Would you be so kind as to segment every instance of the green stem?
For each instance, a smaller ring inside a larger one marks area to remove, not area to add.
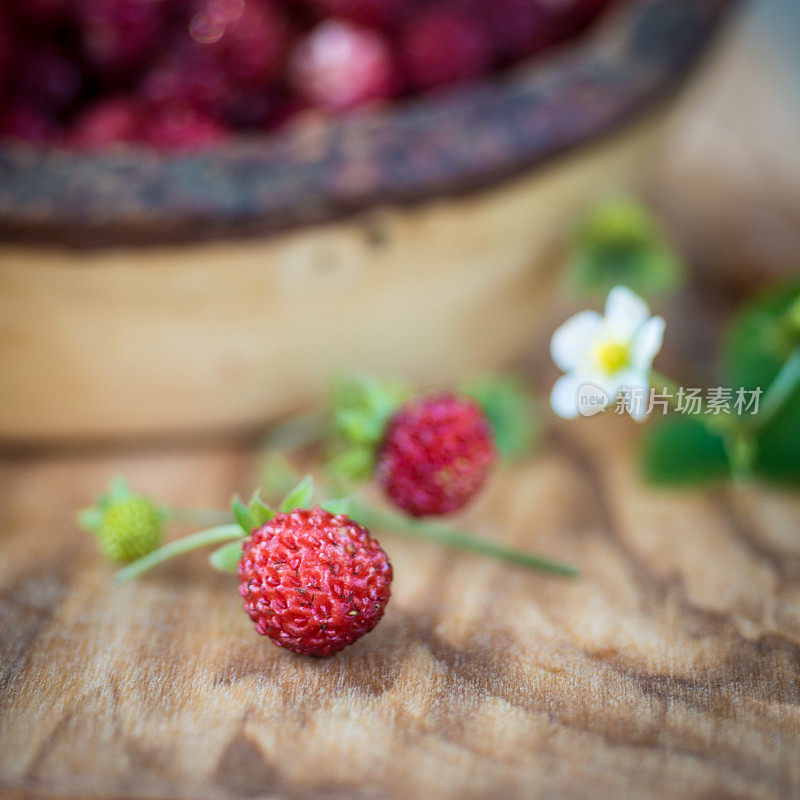
[[[159,564],[175,556],[183,554],[204,546],[245,537],[242,530],[238,524],[227,524],[208,529],[170,542],[140,559],[131,563],[117,572],[115,578],[117,583],[125,582],[140,575]]]
[[[761,429],[767,425],[783,407],[787,399],[800,384],[800,345],[789,356],[764,394],[759,411],[753,418],[750,429],[756,431]]]
[[[353,502],[350,517],[369,527],[383,528],[399,534],[479,554],[517,565],[565,577],[576,577],[579,571],[570,565],[483,539],[460,530],[418,520],[363,504]],[[159,564],[173,557],[207,545],[244,538],[240,526],[231,523],[230,512],[207,509],[167,509],[169,521],[201,524],[226,523],[173,541],[122,569],[116,575],[117,582],[124,582],[138,576]]]
[[[650,375],[650,383],[655,389],[663,388],[670,394],[669,403],[674,410],[677,410],[678,401],[677,398],[679,390],[679,385],[663,374],[655,370],[651,370]]]
[[[166,508],[164,510],[167,522],[198,527],[203,526],[209,527],[214,526],[224,525],[231,522],[232,516],[229,511],[214,509]]]
[[[309,411],[290,418],[272,427],[266,434],[262,442],[262,449],[287,451],[306,446],[322,438],[325,428],[325,415],[317,411]]]
[[[472,552],[531,569],[539,570],[564,577],[576,577],[579,571],[570,565],[509,547],[471,535],[465,532],[436,524],[407,519],[405,516],[359,504],[353,503],[351,517],[369,527],[382,528],[400,534]]]
[[[734,482],[740,484],[753,477],[753,466],[757,453],[756,435],[769,424],[784,406],[788,399],[800,384],[800,347],[797,347],[789,356],[765,392],[758,413],[748,419],[742,420],[737,417],[734,424],[729,431],[721,430],[732,467]]]
[[[709,430],[721,436],[730,463],[733,480],[737,484],[741,484],[753,477],[753,464],[756,454],[755,435],[769,424],[784,406],[787,400],[800,385],[800,346],[792,351],[765,392],[758,413],[749,420],[742,420],[737,417],[723,420],[718,417],[709,418],[704,423]],[[651,371],[651,383],[663,385],[674,397],[678,388],[676,384],[656,371]],[[673,408],[675,403],[671,401]]]
[[[750,481],[753,477],[752,465],[755,452],[752,438],[739,429],[715,429],[716,433],[721,436],[724,448],[730,462],[731,476],[735,485],[741,486]]]
[[[752,477],[752,465],[753,449],[750,437],[742,431],[743,426],[732,417],[724,417],[716,415],[710,416],[705,415],[705,409],[701,408],[703,426],[712,433],[721,437],[730,466],[733,482],[740,486]],[[677,398],[680,387],[674,381],[653,369],[650,374],[651,383],[657,387],[663,387],[670,393],[670,405],[674,410],[678,410],[678,403]]]

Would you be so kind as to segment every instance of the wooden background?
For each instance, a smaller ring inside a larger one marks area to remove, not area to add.
[[[755,489],[678,495],[645,490],[638,484],[632,459],[633,422],[613,416],[561,425],[551,433],[539,457],[498,475],[463,522],[483,535],[557,556],[580,565],[584,576],[569,582],[379,533],[396,569],[392,598],[379,628],[332,660],[310,660],[278,649],[251,629],[232,577],[211,573],[200,553],[171,564],[135,583],[114,588],[91,540],[72,525],[73,513],[112,472],[123,471],[135,485],[173,503],[223,502],[231,489],[247,490],[255,480],[255,462],[247,447],[224,445],[177,451],[19,457],[2,467],[4,547],[0,575],[0,785],[9,797],[525,798],[546,797],[783,798],[800,795],[800,498]]]
[[[577,563],[584,572],[579,581],[558,580],[376,532],[393,559],[396,575],[386,616],[374,632],[332,660],[315,662],[279,650],[253,632],[231,578],[210,572],[200,553],[171,564],[130,585],[114,588],[90,537],[75,529],[74,514],[117,472],[172,505],[224,505],[233,491],[248,492],[256,479],[256,441],[145,444],[137,449],[0,454],[0,796],[8,798],[263,798],[336,800],[378,798],[709,798],[800,798],[800,497],[759,488],[676,494],[644,489],[635,475],[635,424],[607,415],[555,427],[538,456],[497,476],[462,522],[480,534]],[[785,155],[795,128],[762,72],[764,57],[740,39],[714,62],[688,103],[681,136],[671,137],[653,195],[693,258],[706,294],[682,296],[670,311],[673,365],[712,363],[715,323],[707,318],[728,301],[716,288],[723,273],[732,297],[768,277],[796,270],[798,196]],[[541,389],[551,378],[542,347],[529,365]],[[761,142],[755,160],[741,156],[745,143]],[[776,134],[771,140],[760,133],[766,113]],[[730,165],[755,164],[744,176]],[[741,113],[757,101],[761,116]],[[675,323],[680,308],[692,325]]]

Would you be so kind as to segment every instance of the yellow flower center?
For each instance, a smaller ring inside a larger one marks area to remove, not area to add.
[[[615,374],[628,366],[630,361],[630,351],[629,344],[611,340],[607,340],[598,342],[594,349],[594,360],[599,370],[604,374],[608,376]]]

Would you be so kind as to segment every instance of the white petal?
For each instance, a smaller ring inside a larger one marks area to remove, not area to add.
[[[622,286],[616,286],[610,292],[607,299],[605,311],[605,327],[614,336],[624,340],[630,339],[639,328],[646,322],[650,315],[649,308],[645,301],[626,287]]]
[[[662,347],[665,325],[663,317],[657,316],[646,321],[636,333],[632,344],[631,359],[635,368],[643,372],[649,372],[653,359]]]
[[[627,380],[629,373],[623,372],[619,372],[610,376],[602,375],[593,376],[592,383],[602,389],[613,402],[616,398],[623,387],[628,385]]]
[[[551,356],[558,367],[565,371],[573,369],[586,359],[588,353],[602,327],[602,318],[597,312],[588,310],[579,313],[571,317],[556,330],[551,340]]]
[[[578,394],[581,386],[585,383],[585,379],[574,374],[570,373],[558,379],[553,388],[550,400],[553,410],[558,416],[569,419],[573,419],[579,415],[578,398]]]

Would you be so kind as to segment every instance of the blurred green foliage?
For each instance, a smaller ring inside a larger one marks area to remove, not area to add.
[[[503,460],[511,461],[527,455],[535,446],[541,432],[541,422],[532,397],[521,382],[510,376],[479,375],[465,381],[461,386],[461,391],[474,399],[481,405],[492,428],[496,447]]]
[[[800,384],[796,384],[774,415],[759,419],[759,415],[727,418],[675,415],[653,422],[645,433],[641,461],[643,475],[653,483],[668,485],[701,484],[719,480],[731,474],[729,454],[746,449],[753,475],[769,481],[786,484],[800,484]],[[761,396],[759,414],[766,408],[764,402],[769,389],[790,358],[796,357],[800,343],[800,281],[794,281],[770,291],[746,304],[733,319],[727,332],[723,354],[723,372],[725,383],[735,393],[740,387],[750,391],[760,388],[765,392]],[[727,450],[724,436],[728,436]]]
[[[573,255],[568,269],[571,282],[582,294],[605,295],[615,286],[623,284],[644,297],[671,292],[681,283],[684,271],[682,261],[670,245],[654,215],[642,202],[630,197],[611,197],[601,202],[586,215],[577,227],[573,244]]]
[[[367,375],[360,375],[337,381],[333,386],[330,400],[328,428],[326,434],[326,453],[329,475],[337,485],[346,485],[367,480],[371,477],[377,450],[382,440],[387,423],[396,410],[412,395],[412,388],[400,380]]]

